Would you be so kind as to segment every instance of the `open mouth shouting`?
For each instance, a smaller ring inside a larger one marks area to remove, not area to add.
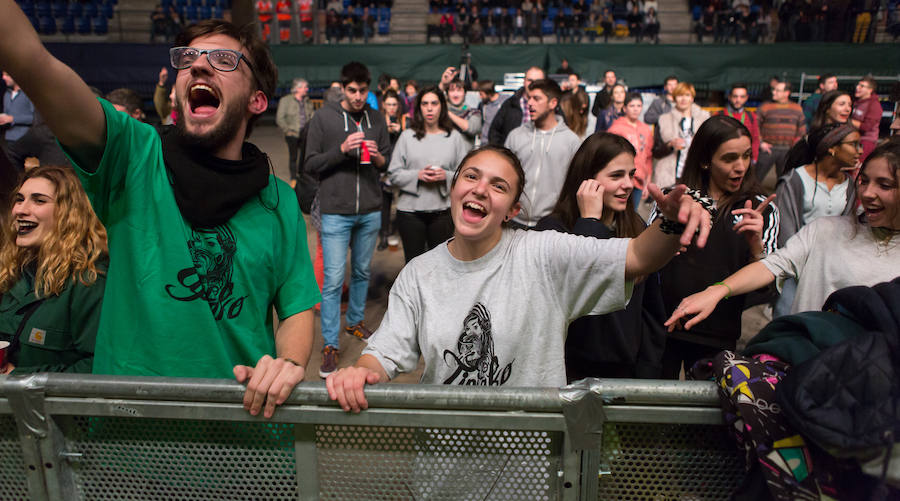
[[[221,100],[216,90],[204,83],[195,83],[189,88],[188,103],[191,115],[200,118],[208,118],[215,114],[219,107]]]
[[[468,201],[463,204],[462,216],[464,220],[469,223],[477,223],[483,220],[487,214],[486,208],[480,203],[473,201]]]

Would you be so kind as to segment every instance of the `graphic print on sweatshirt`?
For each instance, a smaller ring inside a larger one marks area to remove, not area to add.
[[[237,249],[236,242],[233,234],[226,224],[207,229],[192,229],[192,236],[187,242],[193,265],[178,272],[177,280],[179,285],[166,284],[166,291],[172,298],[181,301],[205,300],[209,305],[216,321],[226,318],[231,319],[236,318],[241,312],[244,300],[248,296],[234,296],[234,285],[232,281],[234,260]]]
[[[455,353],[451,350],[445,350],[443,355],[444,361],[454,372],[442,382],[446,384],[490,386],[500,386],[510,379],[513,362],[508,363],[501,371],[498,359],[494,352],[494,347],[490,314],[486,307],[480,303],[476,303],[464,319],[462,332],[457,340]]]

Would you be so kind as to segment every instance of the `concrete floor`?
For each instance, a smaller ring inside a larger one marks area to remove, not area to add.
[[[374,330],[380,323],[386,309],[389,290],[404,264],[403,252],[399,249],[394,250],[388,249],[383,251],[375,251],[372,262],[372,269],[364,322]],[[276,175],[285,180],[289,180],[288,162],[288,150],[282,134],[276,126],[262,122],[255,127],[250,140],[270,156]],[[742,321],[742,337],[739,346],[758,332],[771,318],[771,310],[759,305],[745,310]],[[340,367],[350,366],[355,362],[365,345],[364,341],[345,333],[342,329],[339,342],[341,352],[339,362]],[[305,379],[307,381],[321,381],[318,375],[323,345],[320,327],[320,318],[316,314],[315,323],[315,339],[312,354]],[[412,383],[419,381],[424,365],[420,359],[418,371],[399,376],[393,382]],[[306,216],[310,254],[314,257],[317,242],[315,232]]]

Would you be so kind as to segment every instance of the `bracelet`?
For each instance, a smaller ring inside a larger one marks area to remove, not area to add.
[[[713,284],[714,286],[719,285],[723,286],[728,290],[728,294],[726,294],[725,299],[727,299],[731,297],[732,293],[732,289],[726,284],[722,281],[718,281],[720,282],[716,282]]]
[[[660,229],[664,234],[671,235],[680,235],[686,229],[686,225],[676,220],[669,219],[661,211],[658,213],[661,221]],[[689,189],[685,193],[701,205],[701,207],[710,214],[711,219],[715,219],[717,212],[715,201],[711,198],[702,196],[699,190]],[[664,195],[670,193],[674,187],[663,188],[662,192]],[[698,234],[701,228],[698,225],[697,232]]]
[[[292,359],[284,357],[283,356],[283,360],[294,365],[295,366],[299,367],[304,368],[302,364],[300,364]]]

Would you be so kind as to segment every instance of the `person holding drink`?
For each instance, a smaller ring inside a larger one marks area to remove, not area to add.
[[[401,133],[394,150],[388,171],[391,184],[399,190],[397,224],[403,245],[406,262],[444,242],[452,235],[453,227],[449,211],[449,189],[454,170],[469,149],[462,135],[457,131],[449,117],[448,107],[444,93],[435,87],[428,87],[418,94],[410,127]]]
[[[351,254],[351,274],[346,332],[365,340],[372,332],[362,323],[370,273],[370,266],[381,224],[382,193],[379,179],[390,157],[391,147],[386,121],[381,115],[366,104],[371,77],[368,68],[359,62],[350,62],[341,69],[342,100],[338,103],[326,103],[316,112],[309,126],[305,169],[319,177],[318,202],[321,213],[321,236],[324,264],[324,282],[322,290],[321,323],[325,345],[320,376],[325,377],[336,369],[340,323],[340,306],[348,249]],[[364,154],[363,145],[368,153],[368,160]]]

